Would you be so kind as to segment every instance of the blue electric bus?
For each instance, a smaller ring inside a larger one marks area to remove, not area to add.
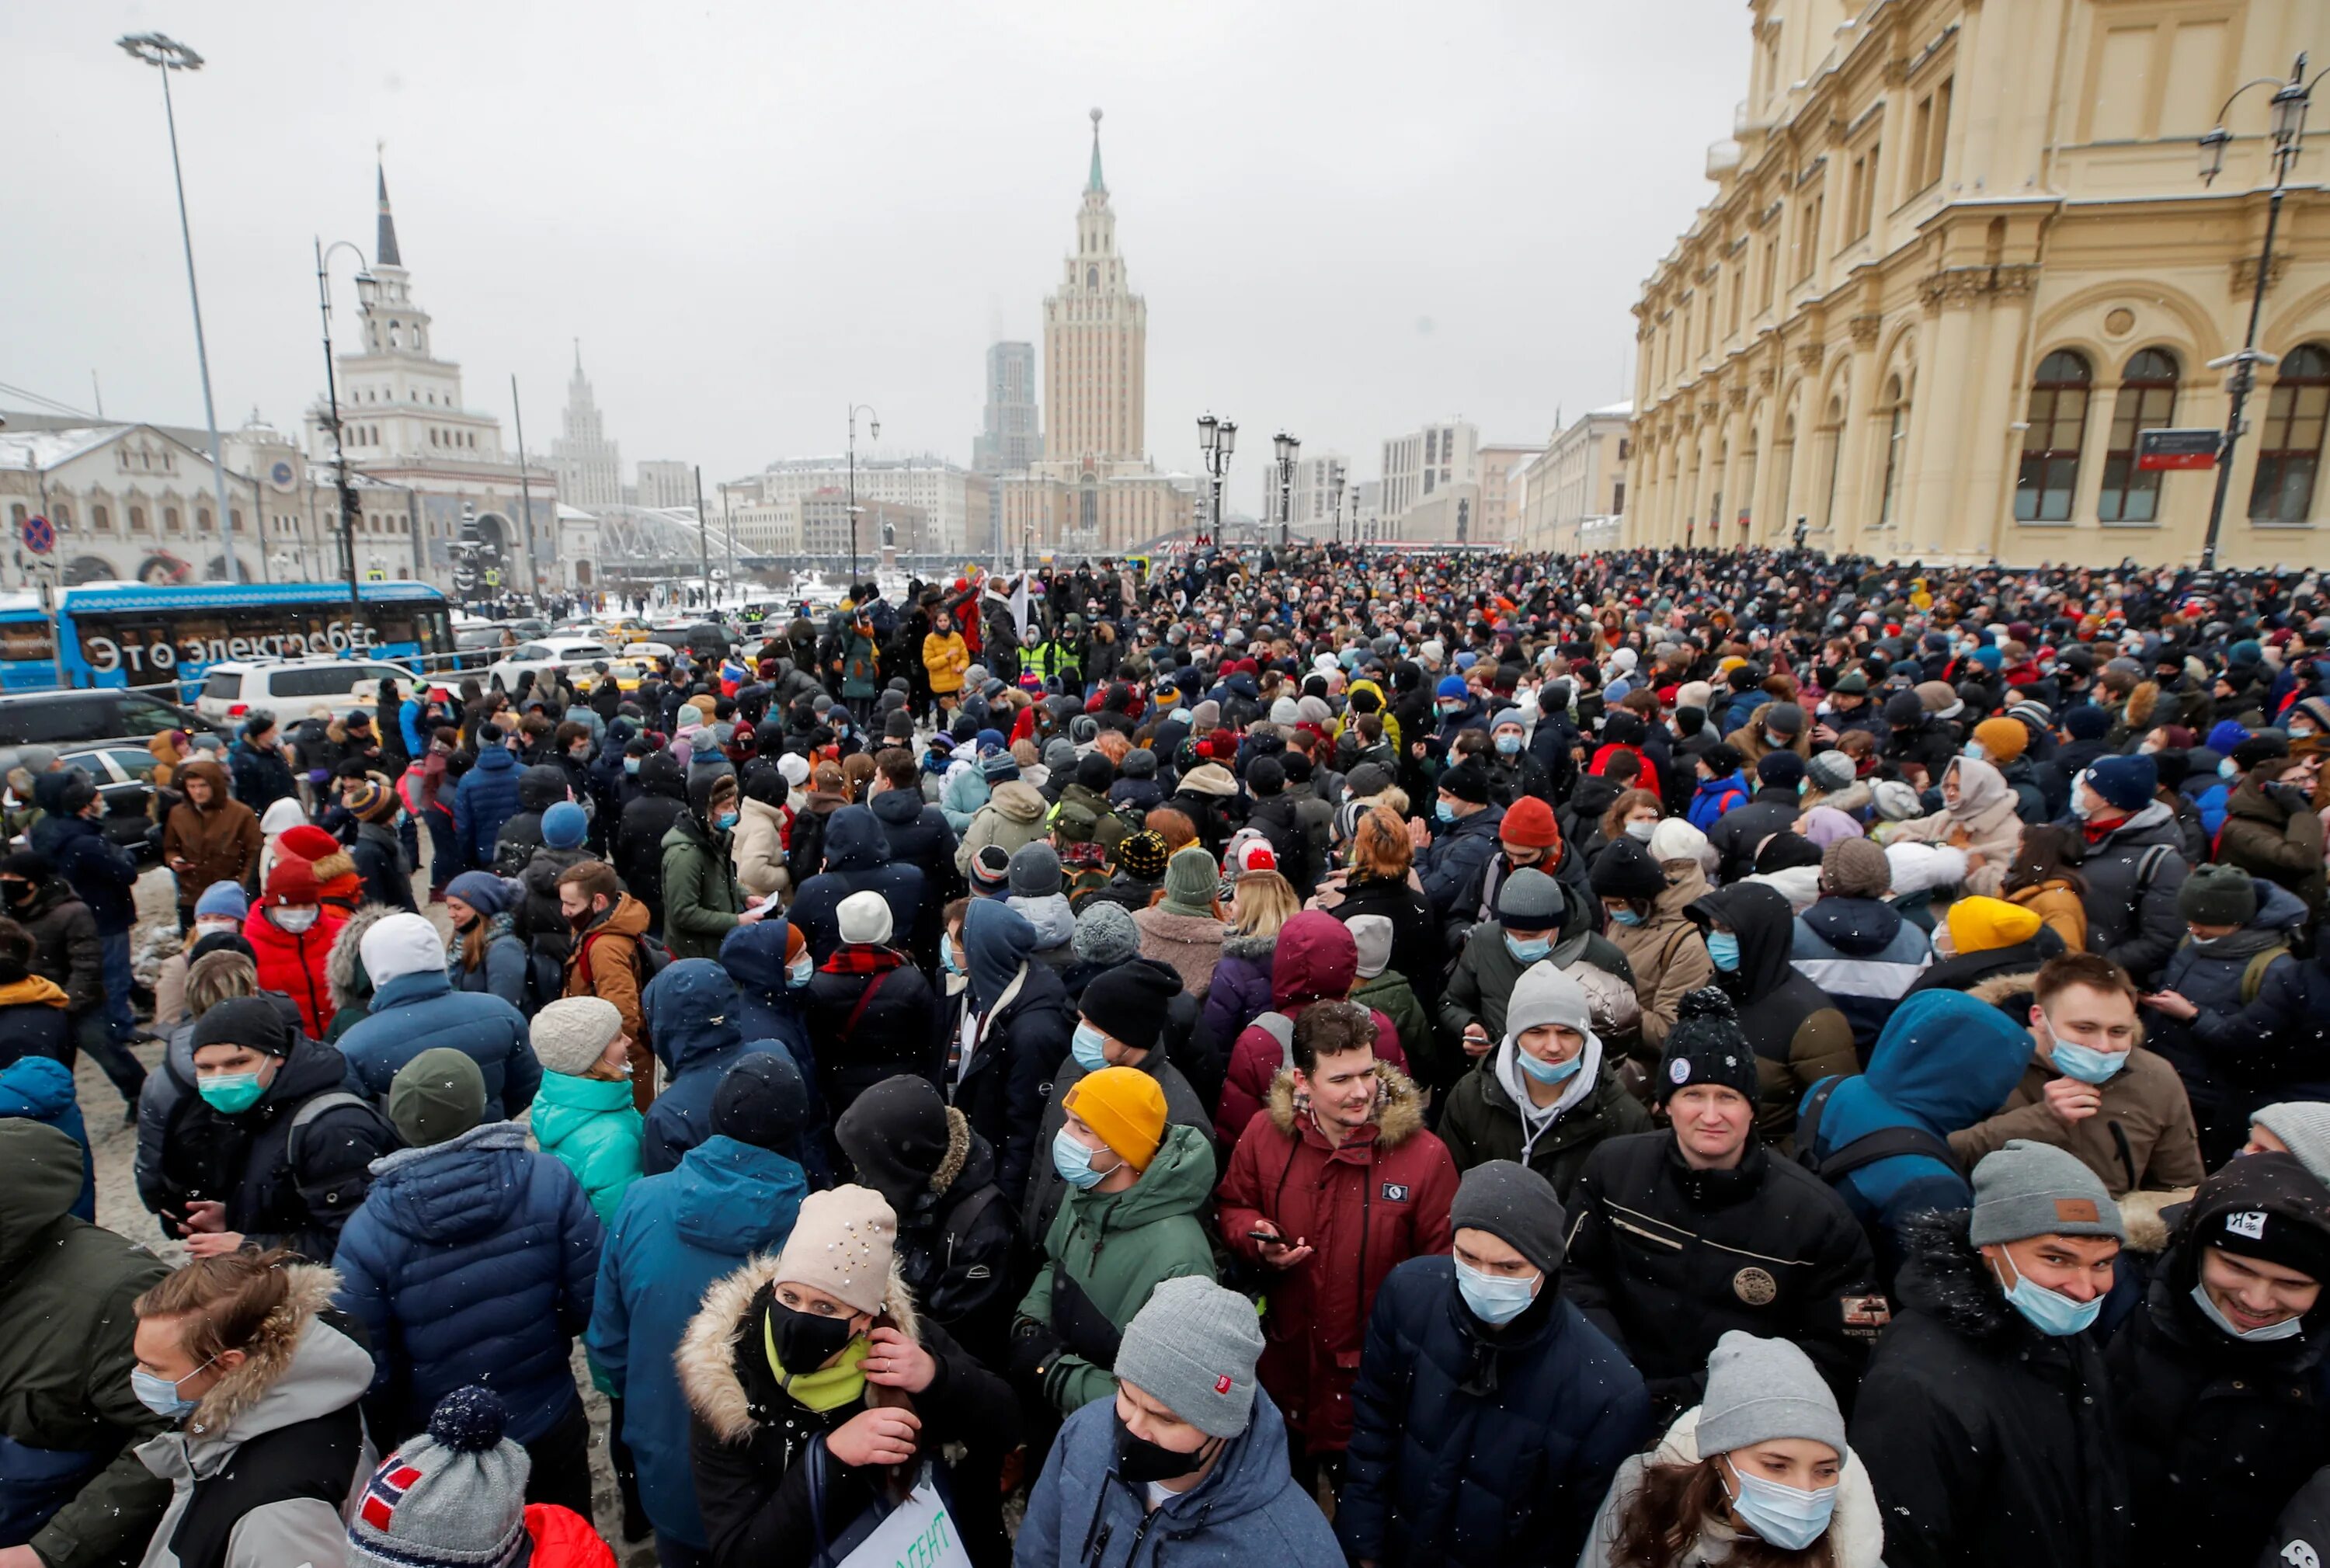
[[[33,594],[0,597],[0,690],[103,686],[170,687],[172,696],[195,689],[211,664],[231,659],[289,658],[341,654],[414,662],[416,668],[437,667],[454,651],[450,604],[440,590],[417,581],[365,583],[361,591],[362,615],[352,621],[346,590],[336,584],[207,584],[177,588],[120,583],[71,587],[61,593],[52,638],[50,617]]]

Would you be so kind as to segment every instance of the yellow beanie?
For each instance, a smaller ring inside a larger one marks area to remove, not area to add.
[[[2032,940],[2042,923],[2037,914],[2022,905],[1985,896],[1970,896],[1957,900],[1948,909],[1946,921],[1956,952],[1964,955],[2012,946]]]
[[[1062,1103],[1098,1133],[1105,1144],[1139,1171],[1144,1171],[1160,1147],[1167,1123],[1167,1107],[1162,1089],[1152,1075],[1132,1067],[1113,1066],[1088,1074],[1068,1090]]]
[[[1974,729],[1972,738],[1983,745],[1987,760],[1995,764],[2012,760],[2021,756],[2027,748],[2030,737],[2028,729],[2018,720],[2005,717],[1995,717],[1978,723]]]

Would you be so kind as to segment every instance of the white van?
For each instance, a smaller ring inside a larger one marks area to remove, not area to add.
[[[375,702],[380,679],[396,679],[402,691],[410,691],[417,678],[409,667],[383,661],[325,657],[279,661],[229,661],[210,665],[194,707],[204,717],[221,723],[239,720],[251,709],[268,709],[287,723],[303,716],[320,704],[339,713],[358,704]]]

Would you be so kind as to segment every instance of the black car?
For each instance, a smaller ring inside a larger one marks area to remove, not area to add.
[[[44,748],[93,776],[106,806],[102,825],[109,838],[145,857],[150,855],[151,779],[155,760],[146,744],[155,735],[173,729],[185,731],[200,750],[223,750],[230,739],[226,732],[192,710],[142,689],[124,687],[0,694],[0,774],[17,767],[27,749]]]

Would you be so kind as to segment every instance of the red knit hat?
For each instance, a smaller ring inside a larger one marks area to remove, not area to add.
[[[337,854],[342,846],[336,838],[327,830],[316,825],[304,823],[283,832],[279,841],[282,849],[288,854],[312,862]]]
[[[263,903],[270,905],[315,905],[321,902],[321,891],[310,863],[295,855],[286,855],[279,857],[266,879]]]
[[[1499,829],[1499,836],[1510,843],[1530,848],[1549,849],[1560,844],[1560,834],[1552,808],[1542,799],[1534,796],[1523,796],[1506,810]]]

